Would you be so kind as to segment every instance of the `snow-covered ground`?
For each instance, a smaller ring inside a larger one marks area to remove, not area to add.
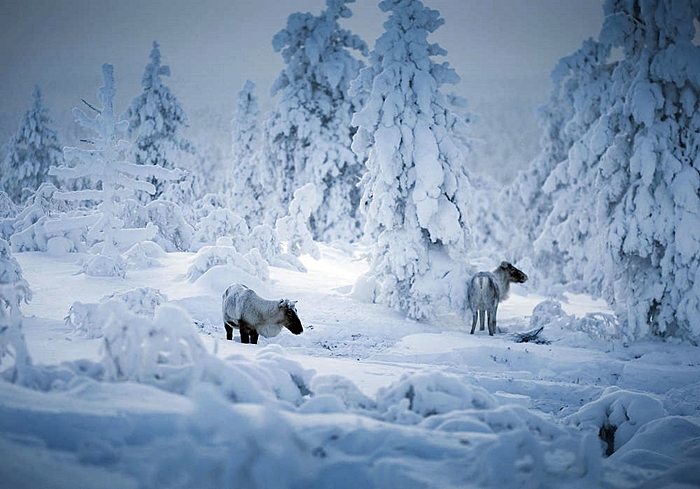
[[[193,283],[186,275],[196,255],[172,252],[158,259],[163,266],[129,270],[126,279],[90,277],[79,273],[77,254],[15,253],[34,295],[31,302],[22,306],[24,334],[41,384],[36,390],[0,381],[0,488],[330,488],[448,488],[493,487],[563,488],[700,487],[700,357],[698,347],[660,341],[625,344],[577,319],[594,312],[607,312],[604,305],[572,295],[558,312],[555,304],[533,316],[533,309],[545,299],[515,284],[510,299],[499,307],[499,335],[468,334],[467,320],[448,314],[429,324],[412,321],[379,305],[363,302],[352,291],[356,278],[368,269],[359,248],[350,253],[320,245],[321,260],[303,259],[309,273],[271,267],[269,281],[251,284],[262,297],[294,299],[306,331],[297,337],[286,331],[255,346],[225,341],[221,315],[221,294],[228,284],[241,280],[229,266],[214,267]],[[124,307],[96,306],[104,296],[145,287],[158,288],[161,307],[134,315]],[[80,331],[64,321],[75,301],[94,306]],[[513,333],[541,326],[543,343],[515,343]]]

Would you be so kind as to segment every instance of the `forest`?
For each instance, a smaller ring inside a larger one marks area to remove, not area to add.
[[[171,72],[154,40],[138,93],[126,108],[114,107],[120,74],[105,62],[95,99],[73,109],[78,138],[68,146],[56,131],[39,86],[0,162],[0,374],[3,379],[0,410],[20,423],[0,422],[0,453],[16,452],[0,471],[0,486],[46,482],[27,468],[34,453],[43,453],[53,471],[63,465],[71,481],[91,482],[94,487],[195,487],[222,487],[244,480],[248,487],[346,487],[357,473],[366,487],[397,487],[389,472],[411,487],[652,487],[652,483],[700,484],[700,472],[689,463],[700,445],[697,351],[700,335],[700,63],[697,35],[700,6],[698,0],[606,0],[601,31],[555,65],[551,73],[552,90],[540,113],[540,150],[527,168],[503,182],[484,172],[472,126],[475,120],[464,99],[448,91],[460,80],[443,48],[428,39],[446,20],[419,0],[381,0],[378,7],[388,18],[373,46],[340,25],[352,15],[351,0],[327,0],[320,14],[292,13],[271,43],[286,65],[272,85],[274,109],[263,112],[254,83],[241,87],[231,125],[231,158],[218,159],[188,138],[188,114],[166,82]],[[224,341],[220,296],[231,283],[243,283],[267,296],[297,294],[304,334],[264,339],[260,352]],[[467,335],[472,315],[466,290],[471,276],[506,260],[528,275],[499,310],[497,336]],[[167,473],[188,451],[159,452],[184,443],[196,451],[201,471],[186,462],[177,483]],[[364,448],[386,438],[375,467],[362,457]],[[227,467],[216,450],[248,455]],[[232,415],[249,420],[249,426],[221,429]],[[542,327],[536,342],[523,343],[517,334]],[[507,460],[502,474],[481,450]],[[280,440],[288,458],[255,432]],[[155,456],[157,468],[151,473],[138,458]],[[104,441],[84,435],[89,430],[103,430]],[[661,438],[675,434],[679,440],[659,448]],[[492,471],[461,466],[465,458]],[[409,468],[426,462],[425,475]]]

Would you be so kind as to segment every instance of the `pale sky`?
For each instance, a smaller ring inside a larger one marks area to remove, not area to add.
[[[188,112],[206,107],[232,114],[237,94],[248,77],[256,83],[259,95],[266,104],[270,86],[283,66],[280,54],[273,51],[271,41],[274,34],[285,26],[288,14],[299,11],[318,14],[326,7],[323,0],[3,0],[0,9],[0,119],[9,120],[15,129],[20,116],[30,105],[33,86],[39,84],[53,117],[81,104],[80,98],[95,102],[97,89],[101,84],[101,66],[105,61],[114,64],[117,87],[116,109],[120,111],[141,91],[140,82],[154,39],[160,43],[163,63],[171,66],[172,76],[164,79]],[[597,36],[602,20],[602,0],[425,0],[424,4],[439,11],[447,22],[430,38],[448,51],[447,59],[463,80],[454,90],[470,99],[499,95],[499,91],[517,91],[520,81],[534,80],[545,85],[549,73],[558,59],[576,50],[585,38]],[[386,15],[379,11],[376,0],[358,0],[350,6],[355,16],[341,23],[365,40],[371,48],[381,32]]]

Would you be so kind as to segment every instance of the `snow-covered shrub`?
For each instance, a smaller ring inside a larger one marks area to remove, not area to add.
[[[128,311],[137,315],[153,318],[156,308],[168,301],[167,297],[158,290],[150,287],[132,289],[121,293],[110,294],[101,298],[99,303],[84,303],[77,301],[73,303],[65,320],[67,325],[73,328],[76,333],[83,334],[90,338],[99,338],[103,336],[105,328],[114,310],[113,306],[107,303],[114,301],[123,303]]]
[[[217,266],[226,265],[240,270],[251,276],[264,280],[269,280],[269,270],[259,253],[251,253],[244,255],[237,251],[230,240],[223,239],[219,239],[216,245],[203,247],[197,252],[193,264],[188,268],[187,277],[192,283],[196,281],[209,270]],[[245,256],[249,256],[255,263],[251,263]]]
[[[126,260],[128,268],[139,269],[144,269],[163,266],[159,259],[166,256],[165,252],[155,243],[151,241],[143,241],[145,242],[135,244],[121,256]]]
[[[649,422],[667,415],[662,403],[657,399],[646,394],[622,390],[616,387],[608,387],[600,398],[581,407],[577,413],[569,416],[565,419],[566,423],[594,432],[601,438],[601,448],[603,453],[610,455],[627,443],[639,429]]]
[[[312,183],[308,183],[294,192],[294,196],[289,205],[289,214],[282,218],[277,219],[276,224],[276,231],[279,238],[287,243],[287,252],[295,256],[299,256],[308,254],[317,260],[320,259],[320,252],[308,228],[309,219],[313,211],[320,204],[316,191],[316,186]]]
[[[162,81],[162,76],[170,76],[170,66],[161,65],[161,56],[158,43],[154,41],[150,56],[150,63],[146,66],[142,79],[143,93],[132,100],[131,104],[121,117],[129,121],[129,136],[136,137],[131,149],[135,164],[158,166],[168,169],[174,169],[176,161],[184,154],[194,154],[194,146],[182,135],[183,129],[187,127],[187,117],[179,101]],[[140,194],[141,200],[145,202],[158,198],[164,190],[169,179],[162,180],[155,176],[149,176],[146,180],[154,185],[155,191],[152,196],[146,197]]]
[[[180,206],[172,202],[159,199],[144,205],[133,199],[125,200],[122,217],[125,226],[133,228],[145,228],[150,223],[157,227],[157,233],[150,239],[168,252],[181,251],[189,251],[194,231],[193,227],[188,223]]]
[[[105,370],[105,379],[115,381],[134,381],[168,388],[171,380],[175,380],[183,367],[191,366],[199,360],[208,355],[204,346],[201,342],[193,321],[186,311],[173,305],[165,304],[156,308],[153,318],[132,313],[124,302],[115,300],[106,302],[105,307],[109,310],[108,319],[104,332],[101,362]]]
[[[11,382],[22,382],[25,372],[31,367],[32,361],[22,331],[22,315],[20,307],[21,303],[30,300],[32,295],[28,283],[22,276],[22,271],[20,265],[12,255],[9,244],[4,240],[0,238],[0,375]],[[8,363],[8,358],[12,359]]]
[[[441,85],[458,83],[459,77],[446,61],[439,64],[431,58],[447,54],[439,45],[429,43],[427,37],[444,23],[438,12],[425,7],[420,1],[383,0],[379,5],[382,11],[390,13],[383,32],[370,56],[370,66],[362,70],[351,86],[351,93],[366,94],[367,98],[362,109],[353,116],[353,124],[359,126],[351,148],[359,155],[367,153],[367,170],[361,182],[363,193],[361,205],[367,220],[365,231],[378,237],[372,256],[369,274],[376,278],[379,288],[377,300],[416,319],[431,317],[435,312],[432,304],[444,300],[443,288],[429,283],[428,272],[434,268],[434,260],[452,260],[455,264],[464,262],[470,246],[470,205],[471,184],[465,169],[463,145],[454,134],[468,132],[464,120],[450,109],[448,100],[441,91]]]
[[[274,229],[267,225],[259,225],[254,228],[250,234],[248,242],[251,250],[257,249],[261,257],[268,262],[270,266],[295,270],[305,273],[307,269],[295,256],[288,253],[283,253],[281,244]]]
[[[569,315],[563,310],[560,301],[549,299],[538,304],[533,310],[530,320],[530,329],[544,327],[545,331],[556,328],[571,331],[580,331],[587,334],[592,339],[606,342],[623,339],[628,339],[621,327],[617,318],[609,314],[601,312],[587,313],[584,317],[578,318],[574,315]]]
[[[495,408],[498,404],[495,398],[483,388],[466,383],[456,376],[446,375],[439,372],[422,372],[412,375],[406,375],[386,388],[380,389],[377,395],[377,408],[380,412],[383,419],[403,424],[416,424],[424,418],[457,410],[474,409],[488,409]]]
[[[263,127],[261,155],[255,160],[260,177],[267,178],[269,173],[273,174],[274,195],[265,201],[265,212],[275,219],[283,216],[295,190],[308,183],[313,183],[317,188],[321,204],[313,209],[309,226],[314,239],[326,241],[338,240],[353,241],[361,235],[362,217],[358,211],[360,192],[357,186],[363,170],[361,160],[364,154],[354,154],[350,149],[352,135],[355,130],[351,115],[359,109],[362,94],[348,94],[349,85],[364,65],[350,50],[366,56],[367,46],[358,36],[340,27],[339,20],[353,15],[345,0],[326,0],[326,8],[318,17],[308,13],[294,13],[288,17],[286,26],[273,37],[273,48],[282,55],[286,65],[273,85],[271,93],[282,93],[276,107]]]
[[[8,144],[8,151],[4,160],[0,165],[0,190],[4,190],[13,201],[19,204],[24,202],[30,193],[37,189],[43,182],[49,182],[53,180],[48,174],[49,168],[63,164],[62,146],[57,133],[49,127],[52,122],[47,109],[44,105],[39,87],[34,88],[32,107],[24,114],[17,133]]]
[[[191,251],[197,251],[205,246],[214,244],[219,237],[230,237],[233,241],[235,248],[243,252],[249,251],[248,236],[250,232],[244,219],[229,209],[225,208],[215,208],[210,211],[207,216],[200,220],[190,246]]]
[[[341,400],[344,406],[349,409],[375,409],[377,403],[361,392],[359,388],[351,380],[346,377],[335,375],[317,375],[312,378],[310,384],[310,389],[314,396],[334,396]]]

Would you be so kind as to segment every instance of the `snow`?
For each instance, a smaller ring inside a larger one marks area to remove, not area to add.
[[[124,279],[77,274],[83,254],[14,253],[34,296],[22,307],[22,328],[33,363],[27,379],[42,377],[42,389],[0,381],[0,487],[8,487],[352,487],[636,487],[645,483],[696,484],[700,474],[696,464],[700,435],[700,375],[696,347],[659,340],[629,343],[581,326],[585,319],[610,314],[602,302],[571,295],[549,302],[516,284],[498,312],[500,332],[493,337],[482,334],[469,335],[466,321],[452,314],[429,322],[412,321],[382,305],[357,300],[351,292],[367,269],[366,249],[358,245],[344,251],[318,243],[321,258],[300,257],[308,273],[272,266],[269,279],[258,291],[262,296],[295,300],[305,331],[297,337],[286,331],[255,346],[225,341],[220,303],[225,280],[201,283],[213,267],[193,283],[186,273],[201,257],[194,253],[156,253],[161,267],[132,269]],[[63,321],[68,314],[73,322],[78,302],[94,308],[92,335]],[[515,343],[509,334],[541,325],[549,344]],[[603,425],[613,434],[611,455],[605,455],[609,445],[600,435]],[[224,238],[216,246],[231,245]]]

